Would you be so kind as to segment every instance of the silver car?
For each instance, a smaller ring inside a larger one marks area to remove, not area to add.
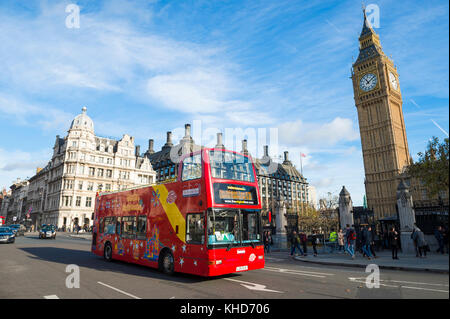
[[[56,237],[56,229],[53,227],[51,227],[47,226],[42,228],[39,233],[39,237],[40,239],[49,238],[55,239]]]
[[[15,241],[15,234],[13,230],[11,228],[7,227],[0,227],[0,243],[14,243]]]

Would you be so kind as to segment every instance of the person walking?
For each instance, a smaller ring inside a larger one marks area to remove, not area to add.
[[[291,239],[291,252],[290,254],[293,258],[294,256],[295,250],[298,249],[300,254],[300,255],[304,256],[304,252],[302,250],[300,246],[300,239],[296,231],[295,230],[292,232]]]
[[[417,248],[418,257],[422,258],[426,258],[427,246],[428,245],[425,239],[425,236],[423,232],[416,226],[415,225],[412,236],[413,236],[413,240]]]
[[[366,256],[370,261],[372,254],[371,256],[370,245],[372,241],[372,235],[371,231],[369,232],[368,228],[364,228],[362,232],[361,241],[362,249],[364,256]]]
[[[334,253],[334,252],[336,249],[336,247],[338,235],[334,228],[332,228],[329,237],[329,243],[330,249],[331,247],[330,253]]]
[[[368,232],[369,232],[371,237],[369,246],[371,254],[372,254],[373,258],[377,258],[375,251],[376,240],[377,234],[375,229],[374,233],[371,226],[368,227]]]
[[[270,253],[271,249],[271,238],[270,231],[266,231],[264,234],[264,251],[268,253]]]
[[[355,258],[355,254],[354,247],[356,240],[356,232],[354,228],[351,228],[349,224],[347,224],[347,226],[345,238],[346,241],[345,246],[345,250],[349,253],[353,260]]]
[[[393,226],[389,232],[388,236],[389,240],[389,243],[391,247],[392,253],[392,259],[396,259],[397,260],[399,259],[397,255],[398,254],[399,238],[399,234],[396,230],[394,226]]]
[[[301,244],[303,248],[304,256],[307,256],[307,243],[308,239],[306,233],[303,231],[301,231],[300,234],[300,238]]]
[[[339,252],[344,252],[344,240],[345,235],[342,229],[339,229],[338,236],[338,242],[339,248]]]
[[[441,226],[438,226],[434,234],[439,246],[439,247],[436,252],[441,252],[443,255],[444,253],[444,238],[442,228]]]
[[[317,249],[316,247],[319,241],[319,239],[317,235],[316,230],[313,230],[310,238],[311,240],[313,251],[314,257],[317,257]]]

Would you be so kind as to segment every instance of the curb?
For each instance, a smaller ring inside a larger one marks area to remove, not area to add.
[[[381,269],[397,270],[412,271],[422,272],[422,271],[434,273],[449,274],[449,270],[440,269],[426,268],[419,268],[400,266],[389,266],[379,265],[377,266]],[[318,261],[299,259],[296,257],[293,259],[303,262],[318,264],[336,266],[352,267],[361,268],[365,268],[368,266],[365,264],[352,264],[337,262],[330,262]]]

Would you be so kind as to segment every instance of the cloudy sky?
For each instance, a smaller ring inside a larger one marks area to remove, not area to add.
[[[277,156],[288,150],[292,161],[300,168],[300,153],[304,153],[303,172],[311,184],[317,187],[318,197],[328,193],[338,194],[343,184],[350,192],[355,204],[361,205],[364,192],[364,174],[357,116],[350,77],[352,63],[358,54],[358,39],[362,26],[361,1],[264,0],[132,1],[106,0],[102,1],[1,0],[0,7],[0,186],[8,187],[15,178],[32,177],[37,166],[44,166],[49,159],[56,134],[64,137],[72,120],[85,105],[94,122],[96,135],[119,138],[125,133],[135,136],[144,151],[150,138],[155,139],[155,148],[159,149],[165,141],[166,131],[173,130],[176,139],[182,134],[185,123],[196,123],[193,129],[202,132],[203,145],[214,144],[214,133],[233,129],[242,131],[255,142],[248,141],[254,154],[261,155],[262,145],[271,142],[271,155]],[[373,1],[380,8],[378,33],[385,53],[393,58],[399,72],[409,147],[414,160],[432,136],[447,137],[449,129],[449,1],[392,1]],[[81,8],[79,28],[68,28],[66,7],[73,3]],[[226,136],[226,146],[233,148]],[[270,137],[269,130],[278,132]]]

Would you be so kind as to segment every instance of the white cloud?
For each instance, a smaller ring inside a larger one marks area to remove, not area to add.
[[[305,123],[301,120],[283,123],[279,127],[279,132],[280,142],[291,145],[320,147],[333,146],[340,142],[353,141],[357,140],[359,138],[359,134],[354,128],[352,120],[344,118],[337,117],[330,122],[322,124],[318,123]]]

